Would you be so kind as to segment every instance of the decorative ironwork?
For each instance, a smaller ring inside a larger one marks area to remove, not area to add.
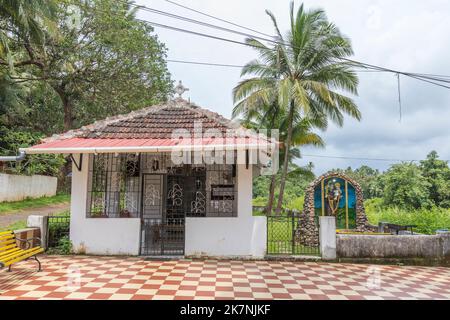
[[[167,218],[200,217],[235,217],[237,213],[236,166],[227,164],[199,165],[174,165],[167,154],[149,154],[140,155],[132,154],[100,154],[91,156],[89,166],[90,173],[89,180],[88,217],[111,218],[143,216],[142,210],[143,206],[158,206],[167,213]],[[149,175],[158,175],[163,178],[157,188],[149,184],[143,183],[143,176]]]
[[[175,183],[172,187],[168,193],[167,197],[172,201],[172,206],[182,206],[183,202],[183,190],[180,185]]]
[[[145,205],[150,206],[148,205],[152,206],[156,205],[156,202],[160,200],[161,200],[160,192],[161,191],[156,189],[155,185],[151,184],[148,185],[147,186],[146,184],[144,197]]]
[[[191,213],[196,214],[202,214],[206,212],[206,198],[204,194],[202,192],[198,191],[196,192],[195,193],[195,200],[191,202]]]
[[[90,181],[88,189],[89,201],[88,217],[105,217],[117,218],[121,217],[126,218],[139,216],[140,186],[140,164],[139,155],[133,154],[121,154],[117,155],[111,154],[99,154],[92,156],[92,163],[90,166]]]

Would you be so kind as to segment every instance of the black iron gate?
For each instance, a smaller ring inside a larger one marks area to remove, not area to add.
[[[185,239],[185,223],[184,210],[174,210],[181,206],[183,199],[183,190],[177,188],[176,182],[167,182],[168,176],[157,174],[143,174],[142,194],[141,251],[141,255],[156,256],[173,256],[184,255]],[[165,196],[170,193],[170,197]]]
[[[160,219],[151,218],[149,219],[143,219],[142,226],[141,249],[141,255],[156,256],[173,256],[184,255],[184,242],[185,227],[184,218],[170,219],[166,219],[158,218]]]
[[[301,236],[302,232],[306,232],[301,227],[300,221],[301,217],[298,213],[290,211],[288,212],[284,212],[280,215],[275,215],[267,216],[267,255],[320,255],[319,245],[317,240],[317,245],[312,245],[303,241],[304,237]]]

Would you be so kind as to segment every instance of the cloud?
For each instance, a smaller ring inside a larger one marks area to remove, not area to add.
[[[376,158],[423,159],[430,150],[437,150],[442,159],[450,159],[449,139],[450,135],[450,90],[435,87],[425,83],[401,77],[403,116],[399,123],[399,108],[396,76],[392,74],[360,73],[359,95],[356,99],[364,117],[360,123],[347,118],[343,128],[331,126],[323,136],[327,144],[326,149],[315,150],[310,148],[304,150],[305,154],[332,155]],[[351,39],[355,53],[354,59],[395,69],[423,73],[450,74],[450,47],[447,42],[450,37],[450,2],[443,0],[416,1],[360,0],[306,0],[306,8],[323,7],[329,18]],[[190,89],[188,96],[198,104],[229,117],[233,106],[231,91],[240,79],[240,69],[219,68],[168,63],[174,79],[181,79]],[[264,12],[267,7],[278,17],[282,31],[288,27],[288,17],[289,1],[249,0],[244,1],[236,0],[175,0],[180,3],[267,33],[273,33],[272,24]],[[250,48],[156,28],[156,32],[169,49],[168,58],[234,64],[244,64],[255,57],[255,52]],[[314,162],[316,174],[337,167],[358,166],[365,164],[384,170],[390,163],[383,162],[334,159],[305,158],[298,163]],[[244,38],[189,24],[148,13],[141,13],[140,18],[240,40]],[[218,22],[171,5],[164,1],[147,1],[139,0],[139,4],[217,24]]]

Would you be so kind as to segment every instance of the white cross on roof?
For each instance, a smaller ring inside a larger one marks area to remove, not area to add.
[[[189,88],[184,87],[181,80],[177,83],[179,84],[175,87],[175,93],[178,94],[179,98],[182,98],[182,94],[187,91],[189,91]]]

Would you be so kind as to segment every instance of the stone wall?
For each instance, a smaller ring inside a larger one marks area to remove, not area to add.
[[[435,235],[403,235],[399,236],[395,235],[337,235],[337,254],[338,258],[409,258],[442,259],[446,259],[450,258],[450,233]]]
[[[301,244],[309,246],[318,246],[319,242],[319,231],[315,215],[314,196],[314,189],[321,184],[322,180],[334,177],[346,180],[355,188],[356,198],[355,210],[356,212],[356,231],[361,232],[367,232],[373,230],[369,226],[364,206],[363,191],[359,184],[354,180],[341,173],[335,172],[328,172],[328,173],[321,175],[310,184],[305,191],[304,209],[299,220],[299,227],[296,232],[296,236],[299,240]]]

